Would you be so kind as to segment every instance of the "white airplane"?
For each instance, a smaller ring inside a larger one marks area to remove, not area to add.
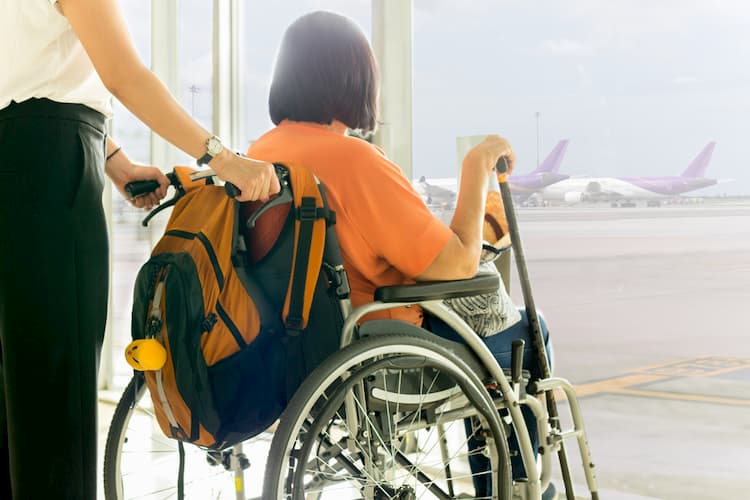
[[[715,142],[710,142],[698,155],[679,176],[641,177],[587,177],[571,178],[560,181],[545,188],[542,193],[542,198],[547,201],[562,201],[568,203],[575,203],[591,201],[604,201],[625,206],[634,206],[634,200],[647,200],[649,205],[658,205],[661,199],[672,198],[684,193],[716,184],[717,180],[703,177],[715,146]]]
[[[560,141],[545,159],[531,172],[527,174],[512,174],[509,179],[509,184],[511,191],[517,199],[524,200],[534,193],[553,183],[569,177],[568,175],[558,173],[559,168],[566,151],[569,141],[565,139]],[[457,178],[432,178],[428,180],[422,175],[413,185],[423,198],[428,206],[453,208],[456,199],[457,185]]]
[[[437,206],[449,209],[454,207],[457,195],[456,190],[456,178],[444,178],[432,179],[428,182],[425,176],[421,176],[418,181],[414,183],[417,192],[421,195],[428,206]]]

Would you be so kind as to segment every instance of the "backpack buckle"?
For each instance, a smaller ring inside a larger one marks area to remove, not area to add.
[[[318,210],[315,202],[315,198],[309,197],[303,197],[300,205],[297,209],[297,218],[302,221],[314,221],[319,218],[318,214]]]
[[[289,336],[295,337],[300,335],[302,331],[302,327],[303,321],[302,317],[294,316],[289,316],[286,318],[285,325],[286,331]]]

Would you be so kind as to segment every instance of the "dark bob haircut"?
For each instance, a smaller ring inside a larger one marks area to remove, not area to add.
[[[361,29],[350,19],[330,12],[318,11],[303,16],[290,25],[284,35],[276,62],[269,98],[269,109],[272,122],[277,125],[285,119],[324,124],[337,120],[343,123],[351,130],[374,131],[377,118],[378,72],[374,56],[368,41]]]

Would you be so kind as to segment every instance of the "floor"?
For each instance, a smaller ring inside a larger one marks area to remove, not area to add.
[[[520,228],[536,303],[544,312],[554,339],[555,373],[574,382],[584,414],[602,499],[615,500],[658,499],[691,500],[750,498],[750,323],[745,312],[750,302],[750,206],[698,207],[627,208],[571,207],[519,209]],[[113,274],[111,337],[112,362],[103,364],[103,375],[113,381],[101,394],[100,435],[103,441],[112,408],[130,374],[121,354],[128,337],[132,281],[150,246],[149,231],[138,226],[138,214],[124,208],[113,215]],[[572,442],[568,445],[576,497],[585,498],[585,484]],[[510,293],[518,304],[523,303],[515,272]],[[565,414],[566,402],[560,401],[560,414]],[[562,483],[555,471],[559,491]]]

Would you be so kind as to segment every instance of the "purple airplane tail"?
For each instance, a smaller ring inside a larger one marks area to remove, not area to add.
[[[716,142],[710,142],[705,147],[692,161],[681,175],[681,177],[688,178],[703,178],[707,168],[713,152]]]
[[[565,139],[560,141],[550,153],[537,167],[531,174],[550,172],[551,173],[557,173],[568,145],[569,139]]]

